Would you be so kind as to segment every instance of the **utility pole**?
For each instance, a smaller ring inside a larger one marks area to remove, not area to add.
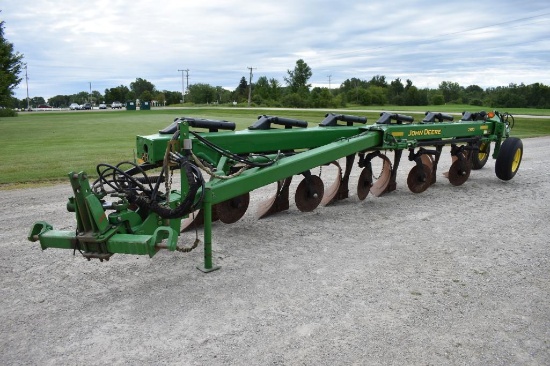
[[[188,69],[183,70],[186,72],[186,90],[190,89],[189,88],[189,72],[190,70]]]
[[[28,82],[27,65],[25,62],[25,78],[26,82],[27,100],[27,111],[30,110],[30,102],[29,95]]]
[[[183,73],[186,72],[187,74],[187,86],[188,84],[188,73],[189,69],[184,69],[186,70],[180,69],[177,70],[182,73],[182,99],[182,103],[184,103],[184,96],[185,92],[184,83],[184,75]]]
[[[252,71],[256,68],[250,67],[246,67],[250,70],[249,83],[249,88],[248,103],[248,107],[252,106],[251,105],[251,97],[252,79],[253,74]]]
[[[332,75],[329,75],[327,76],[329,80],[329,91],[331,88],[331,79]]]

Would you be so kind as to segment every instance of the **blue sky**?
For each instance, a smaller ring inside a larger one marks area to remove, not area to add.
[[[62,2],[50,0],[4,0],[0,5],[0,17],[5,23],[5,36],[24,57],[28,70],[29,95],[46,97],[89,91],[89,86],[103,93],[106,88],[129,84],[137,78],[143,78],[153,83],[159,90],[182,91],[180,69],[189,69],[189,84],[202,83],[234,89],[242,76],[249,77],[248,67],[253,67],[253,81],[262,75],[279,80],[281,84],[298,59],[303,59],[312,69],[311,84],[318,86],[336,87],[350,77],[369,80],[375,75],[385,75],[388,81],[398,78],[411,79],[416,86],[436,88],[441,81],[454,81],[463,86],[475,84],[485,87],[540,82],[550,86],[550,4],[549,0],[509,1],[442,1],[422,0],[364,1],[286,0],[186,1],[66,0]],[[15,91],[18,98],[26,98],[25,80]]]

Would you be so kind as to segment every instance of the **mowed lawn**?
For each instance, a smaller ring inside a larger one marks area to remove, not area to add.
[[[150,111],[73,111],[51,112],[21,112],[16,118],[1,118],[0,123],[0,188],[19,186],[26,184],[40,184],[63,180],[70,171],[85,171],[92,176],[96,176],[95,168],[98,163],[116,164],[120,162],[134,160],[136,135],[150,135],[167,126],[176,118],[183,116],[227,120],[235,122],[240,130],[252,125],[259,115],[266,114],[309,121],[309,126],[316,126],[325,116],[327,110],[299,110],[293,109],[281,110],[203,108],[181,109],[154,109]],[[550,135],[550,116],[542,119],[528,118],[516,118],[512,135],[523,138],[546,135]],[[443,110],[451,113],[450,105],[444,108],[428,107],[412,107],[409,114],[414,116],[416,120],[422,120],[424,110]],[[371,111],[352,111],[338,110],[337,113],[367,116],[369,124],[374,123],[379,116],[379,112]],[[387,107],[380,107],[381,110],[403,110],[407,107]],[[536,110],[523,111],[519,110],[514,113],[534,114]],[[541,110],[540,114],[548,115],[548,110]],[[464,109],[459,106],[454,111],[459,112]],[[469,107],[473,111],[479,110]]]

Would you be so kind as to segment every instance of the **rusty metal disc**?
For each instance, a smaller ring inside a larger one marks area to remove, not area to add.
[[[315,175],[311,175],[309,179],[305,178],[301,181],[297,188],[295,195],[295,202],[298,209],[303,212],[309,212],[314,210],[320,203],[323,197],[324,193],[324,185],[322,181],[319,177]]]
[[[431,155],[429,154],[422,154],[421,156],[421,160],[423,164],[428,166],[430,169],[431,171],[433,168],[433,159]]]
[[[454,155],[451,156],[452,159],[451,164],[454,164],[458,159],[458,157]],[[449,172],[447,171],[448,172],[444,172],[443,174],[447,179],[449,176]]]
[[[385,155],[378,155],[383,161],[382,169],[377,180],[373,181],[371,186],[370,191],[374,196],[378,197],[386,192],[391,180],[392,166],[390,159]]]
[[[190,214],[189,214],[188,218],[182,220],[180,228],[180,232],[182,233],[188,230],[195,229],[203,225],[204,223],[204,213],[203,209],[199,209]],[[212,211],[212,223],[218,220],[217,210],[215,205]]]
[[[260,219],[279,212],[289,209],[289,187],[292,180],[292,176],[277,182],[277,190],[274,196],[271,197],[267,200],[260,203],[258,207],[256,215],[258,219]]]
[[[407,180],[407,184],[410,190],[414,193],[420,193],[425,191],[431,184],[431,169],[427,165],[423,164],[421,169],[417,164],[410,171]]]
[[[370,168],[364,168],[361,172],[359,178],[357,186],[357,193],[358,197],[360,200],[364,200],[368,195],[370,191],[372,184],[372,172]]]
[[[180,232],[182,233],[192,228],[195,228],[203,225],[204,223],[204,217],[203,210],[197,210],[190,214],[189,213],[189,217],[182,220],[181,225],[181,230]]]
[[[234,223],[237,221],[244,215],[249,205],[250,198],[250,194],[247,193],[242,195],[235,197],[220,203],[216,205],[218,217],[221,222],[228,224]]]
[[[423,164],[428,166],[430,170],[430,178],[429,176],[430,185],[435,183],[436,181],[435,173],[434,168],[434,160],[432,156],[428,154],[424,154],[421,156],[421,160]]]
[[[342,180],[342,170],[340,165],[338,161],[334,161],[329,164],[335,165],[337,169],[335,179],[333,183],[325,190],[321,204],[325,206],[333,202],[339,191]]]
[[[449,182],[454,186],[459,186],[466,182],[470,176],[471,170],[471,164],[466,161],[461,162],[459,158],[454,162],[453,162],[449,170],[448,175]]]

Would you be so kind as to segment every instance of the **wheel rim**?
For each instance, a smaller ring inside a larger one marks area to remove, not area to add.
[[[521,149],[517,149],[514,155],[514,157],[512,163],[512,172],[516,172],[519,167],[520,162],[522,153],[521,154]]]
[[[479,148],[478,159],[478,160],[483,161],[487,156],[487,151],[486,149],[487,145],[486,143],[482,143]]]

